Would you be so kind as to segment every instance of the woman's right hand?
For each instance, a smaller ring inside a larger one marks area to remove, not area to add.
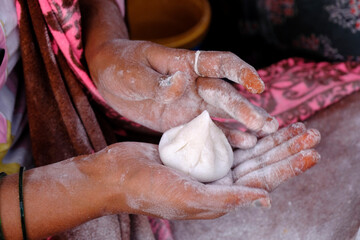
[[[239,149],[234,152],[234,167],[232,172],[233,182],[238,185],[246,186],[256,188],[264,189],[270,192],[282,183],[287,180],[304,172],[316,164],[320,159],[319,153],[313,149],[321,140],[320,132],[315,129],[307,129],[303,123],[295,123],[259,140],[255,147],[251,149],[243,150]]]
[[[115,213],[124,212],[149,215],[169,219],[206,219],[219,217],[239,207],[253,204],[267,207],[270,206],[269,192],[288,179],[298,175],[315,165],[321,156],[312,148],[320,142],[320,136],[317,130],[311,129],[307,130],[303,124],[297,123],[281,130],[259,141],[255,148],[248,150],[239,150],[235,152],[235,167],[232,172],[232,179],[225,185],[221,181],[207,184],[201,183],[185,174],[161,164],[157,145],[131,142],[114,144],[93,156],[102,162],[100,169],[105,175],[107,203],[104,207],[105,212]]]
[[[99,167],[99,178],[105,178],[103,190],[103,194],[106,200],[102,214],[123,212],[148,215],[170,219],[204,219],[215,218],[225,214],[240,206],[249,205],[253,202],[259,199],[265,205],[269,204],[268,192],[264,190],[242,186],[230,185],[229,186],[210,184],[203,184],[183,173],[163,165],[160,161],[157,145],[142,143],[126,142],[112,145],[101,151],[91,156]]]
[[[244,158],[241,164],[236,167],[230,176],[230,182],[224,184],[223,179],[217,182],[203,184],[184,174],[161,164],[157,145],[143,143],[127,142],[114,144],[97,153],[78,157],[42,167],[29,170],[25,172],[24,181],[24,198],[26,226],[29,238],[37,239],[67,230],[89,220],[105,215],[123,212],[127,213],[142,214],[171,219],[207,219],[219,217],[239,207],[248,205],[265,206],[270,206],[269,192],[281,183],[290,178],[295,176],[313,166],[320,157],[315,150],[309,150],[319,142],[320,138],[316,131],[312,130],[305,131],[301,126],[298,132],[291,127],[264,138],[255,148],[261,151],[245,150],[239,155],[235,151],[236,164],[240,163],[240,156]],[[18,197],[18,174],[13,174],[2,179],[0,186],[0,215],[5,238],[22,239]]]

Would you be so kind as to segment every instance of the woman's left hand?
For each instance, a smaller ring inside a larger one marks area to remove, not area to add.
[[[268,134],[277,130],[278,122],[263,110],[253,105],[243,97],[239,93],[231,84],[220,78],[225,78],[242,85],[249,91],[253,93],[261,93],[264,89],[264,85],[255,69],[233,54],[228,52],[192,51],[181,49],[173,49],[149,42],[141,41],[133,41],[122,39],[105,42],[93,57],[87,60],[91,75],[101,94],[112,107],[125,117],[142,125],[157,131],[163,132],[171,128],[188,122],[207,109],[212,117],[235,119],[251,131]],[[225,130],[231,144],[236,147],[247,148],[252,147],[256,142],[256,137],[250,134],[232,130]]]

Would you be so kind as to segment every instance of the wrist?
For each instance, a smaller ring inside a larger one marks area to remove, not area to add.
[[[102,89],[102,86],[100,80],[104,73],[110,66],[116,68],[121,67],[124,61],[120,57],[125,50],[130,48],[128,47],[135,42],[125,39],[109,39],[101,41],[103,42],[95,48],[91,46],[91,47],[85,49],[85,57],[91,77],[98,89]],[[135,52],[135,48],[134,50],[131,52]]]
[[[128,143],[124,142],[122,143],[118,143],[111,145],[91,156],[94,157],[95,163],[90,163],[94,168],[95,166],[94,174],[89,174],[93,177],[94,185],[93,195],[101,195],[97,209],[97,213],[99,216],[123,213],[133,213],[134,209],[131,208],[128,203],[128,197],[138,191],[142,187],[137,185],[138,182],[136,180],[140,171],[137,162],[133,160],[134,143]]]
[[[80,0],[80,6],[82,18],[82,30],[83,40],[85,52],[89,52],[90,53],[99,51],[99,47],[108,41],[116,39],[128,39],[129,37],[126,25],[117,3],[113,0]]]
[[[98,193],[101,189],[93,176],[88,174],[92,171],[87,170],[83,163],[86,161],[87,156],[82,156],[77,158],[67,160],[54,164],[29,170],[25,172],[23,180],[23,194],[25,215],[25,219],[27,234],[30,239],[34,239],[43,238],[69,229],[89,220],[100,216],[104,196]],[[18,174],[13,174],[3,179],[1,186],[0,197],[0,210],[5,239],[21,239],[21,231],[19,203]]]
[[[109,199],[112,195],[112,187],[110,183],[109,185],[110,180],[108,171],[106,170],[107,160],[107,156],[106,149],[91,155],[85,156],[81,156],[75,159],[77,167],[80,173],[78,184],[78,193],[75,200],[79,203],[79,211],[86,212],[88,218],[95,218],[112,213],[107,210],[108,206]]]

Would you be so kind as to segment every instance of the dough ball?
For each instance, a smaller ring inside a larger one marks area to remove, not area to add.
[[[225,135],[212,121],[207,111],[204,112],[188,123],[171,129],[165,132],[162,137],[159,144],[159,151],[161,160],[163,164],[170,167],[184,172],[202,182],[209,182],[217,180],[225,176],[229,171],[233,163],[233,151]]]

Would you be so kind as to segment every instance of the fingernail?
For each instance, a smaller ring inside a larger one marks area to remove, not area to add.
[[[268,117],[266,121],[262,129],[261,129],[264,133],[269,134],[274,132],[278,130],[279,126],[279,124],[277,120],[273,117]]]
[[[255,207],[261,207],[270,208],[271,206],[271,202],[269,198],[262,198],[258,199],[252,202],[252,205]]]
[[[257,93],[259,94],[263,92],[265,88],[264,82],[262,81],[260,77],[249,69],[248,68],[244,68],[242,72],[241,77],[243,81],[245,87],[249,92],[253,93]]]
[[[318,139],[319,143],[321,139],[321,135],[320,132],[316,129],[309,129],[309,131],[314,137]]]

